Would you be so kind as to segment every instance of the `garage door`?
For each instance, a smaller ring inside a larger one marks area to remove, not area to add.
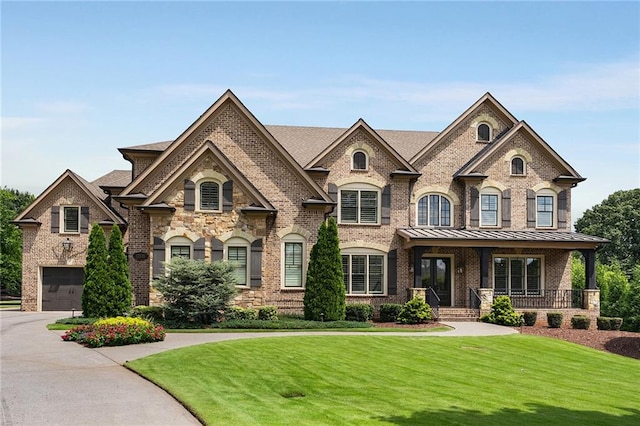
[[[43,269],[42,311],[69,311],[73,309],[82,310],[81,305],[83,274],[83,268],[59,267],[49,267]]]

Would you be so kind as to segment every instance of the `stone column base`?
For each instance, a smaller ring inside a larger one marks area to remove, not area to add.
[[[493,302],[494,294],[494,289],[490,288],[478,288],[478,294],[480,298],[480,311],[482,315],[491,311],[491,306]]]
[[[415,297],[419,297],[424,300],[426,301],[426,288],[410,288],[406,290],[408,290],[408,294],[409,300],[413,299]]]
[[[590,311],[598,311],[599,313],[600,307],[600,293],[599,289],[583,289],[583,309]]]

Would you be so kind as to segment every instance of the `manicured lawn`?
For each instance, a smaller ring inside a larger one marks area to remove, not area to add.
[[[2,300],[4,301],[0,301],[0,309],[20,309],[21,305],[21,300]]]
[[[541,424],[640,425],[640,399],[637,392],[640,379],[640,362],[553,339],[519,335],[492,337],[468,337],[346,336],[306,336],[254,339],[207,344],[162,353],[127,363],[128,367],[167,389],[207,424],[260,425],[378,424],[425,425],[461,424],[488,425]]]

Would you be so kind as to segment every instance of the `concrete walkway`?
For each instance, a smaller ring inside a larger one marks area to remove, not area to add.
[[[13,310],[0,310],[0,367],[1,424],[6,426],[21,425],[191,425],[200,424],[188,411],[165,392],[121,366],[127,361],[172,349],[206,343],[238,339],[304,335],[338,335],[353,334],[375,336],[485,336],[518,333],[514,329],[481,323],[448,323],[454,330],[443,332],[372,333],[360,332],[280,332],[258,333],[172,333],[167,335],[165,341],[148,344],[90,349],[60,339],[61,331],[47,331],[46,325],[67,316],[68,312],[25,313]]]

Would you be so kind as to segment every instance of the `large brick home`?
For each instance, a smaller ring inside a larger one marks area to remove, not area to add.
[[[155,304],[159,299],[153,288],[153,277],[163,273],[163,263],[176,256],[198,259],[236,261],[239,282],[237,304],[245,306],[276,305],[282,310],[301,310],[308,256],[321,222],[332,215],[338,222],[348,303],[404,303],[415,293],[424,295],[442,316],[453,315],[456,309],[488,309],[495,295],[508,294],[519,308],[581,310],[597,316],[599,308],[594,269],[595,249],[606,240],[571,232],[571,189],[584,179],[525,122],[518,120],[487,92],[441,132],[374,130],[361,118],[348,129],[264,125],[228,90],[175,140],[118,149],[131,164],[131,171],[114,171],[90,183],[68,169],[13,221],[23,229],[23,311],[81,309],[82,277],[90,225],[97,222],[107,231],[119,225],[125,232],[135,304]],[[586,290],[580,294],[571,291],[570,258],[572,250],[581,250],[586,260]]]

